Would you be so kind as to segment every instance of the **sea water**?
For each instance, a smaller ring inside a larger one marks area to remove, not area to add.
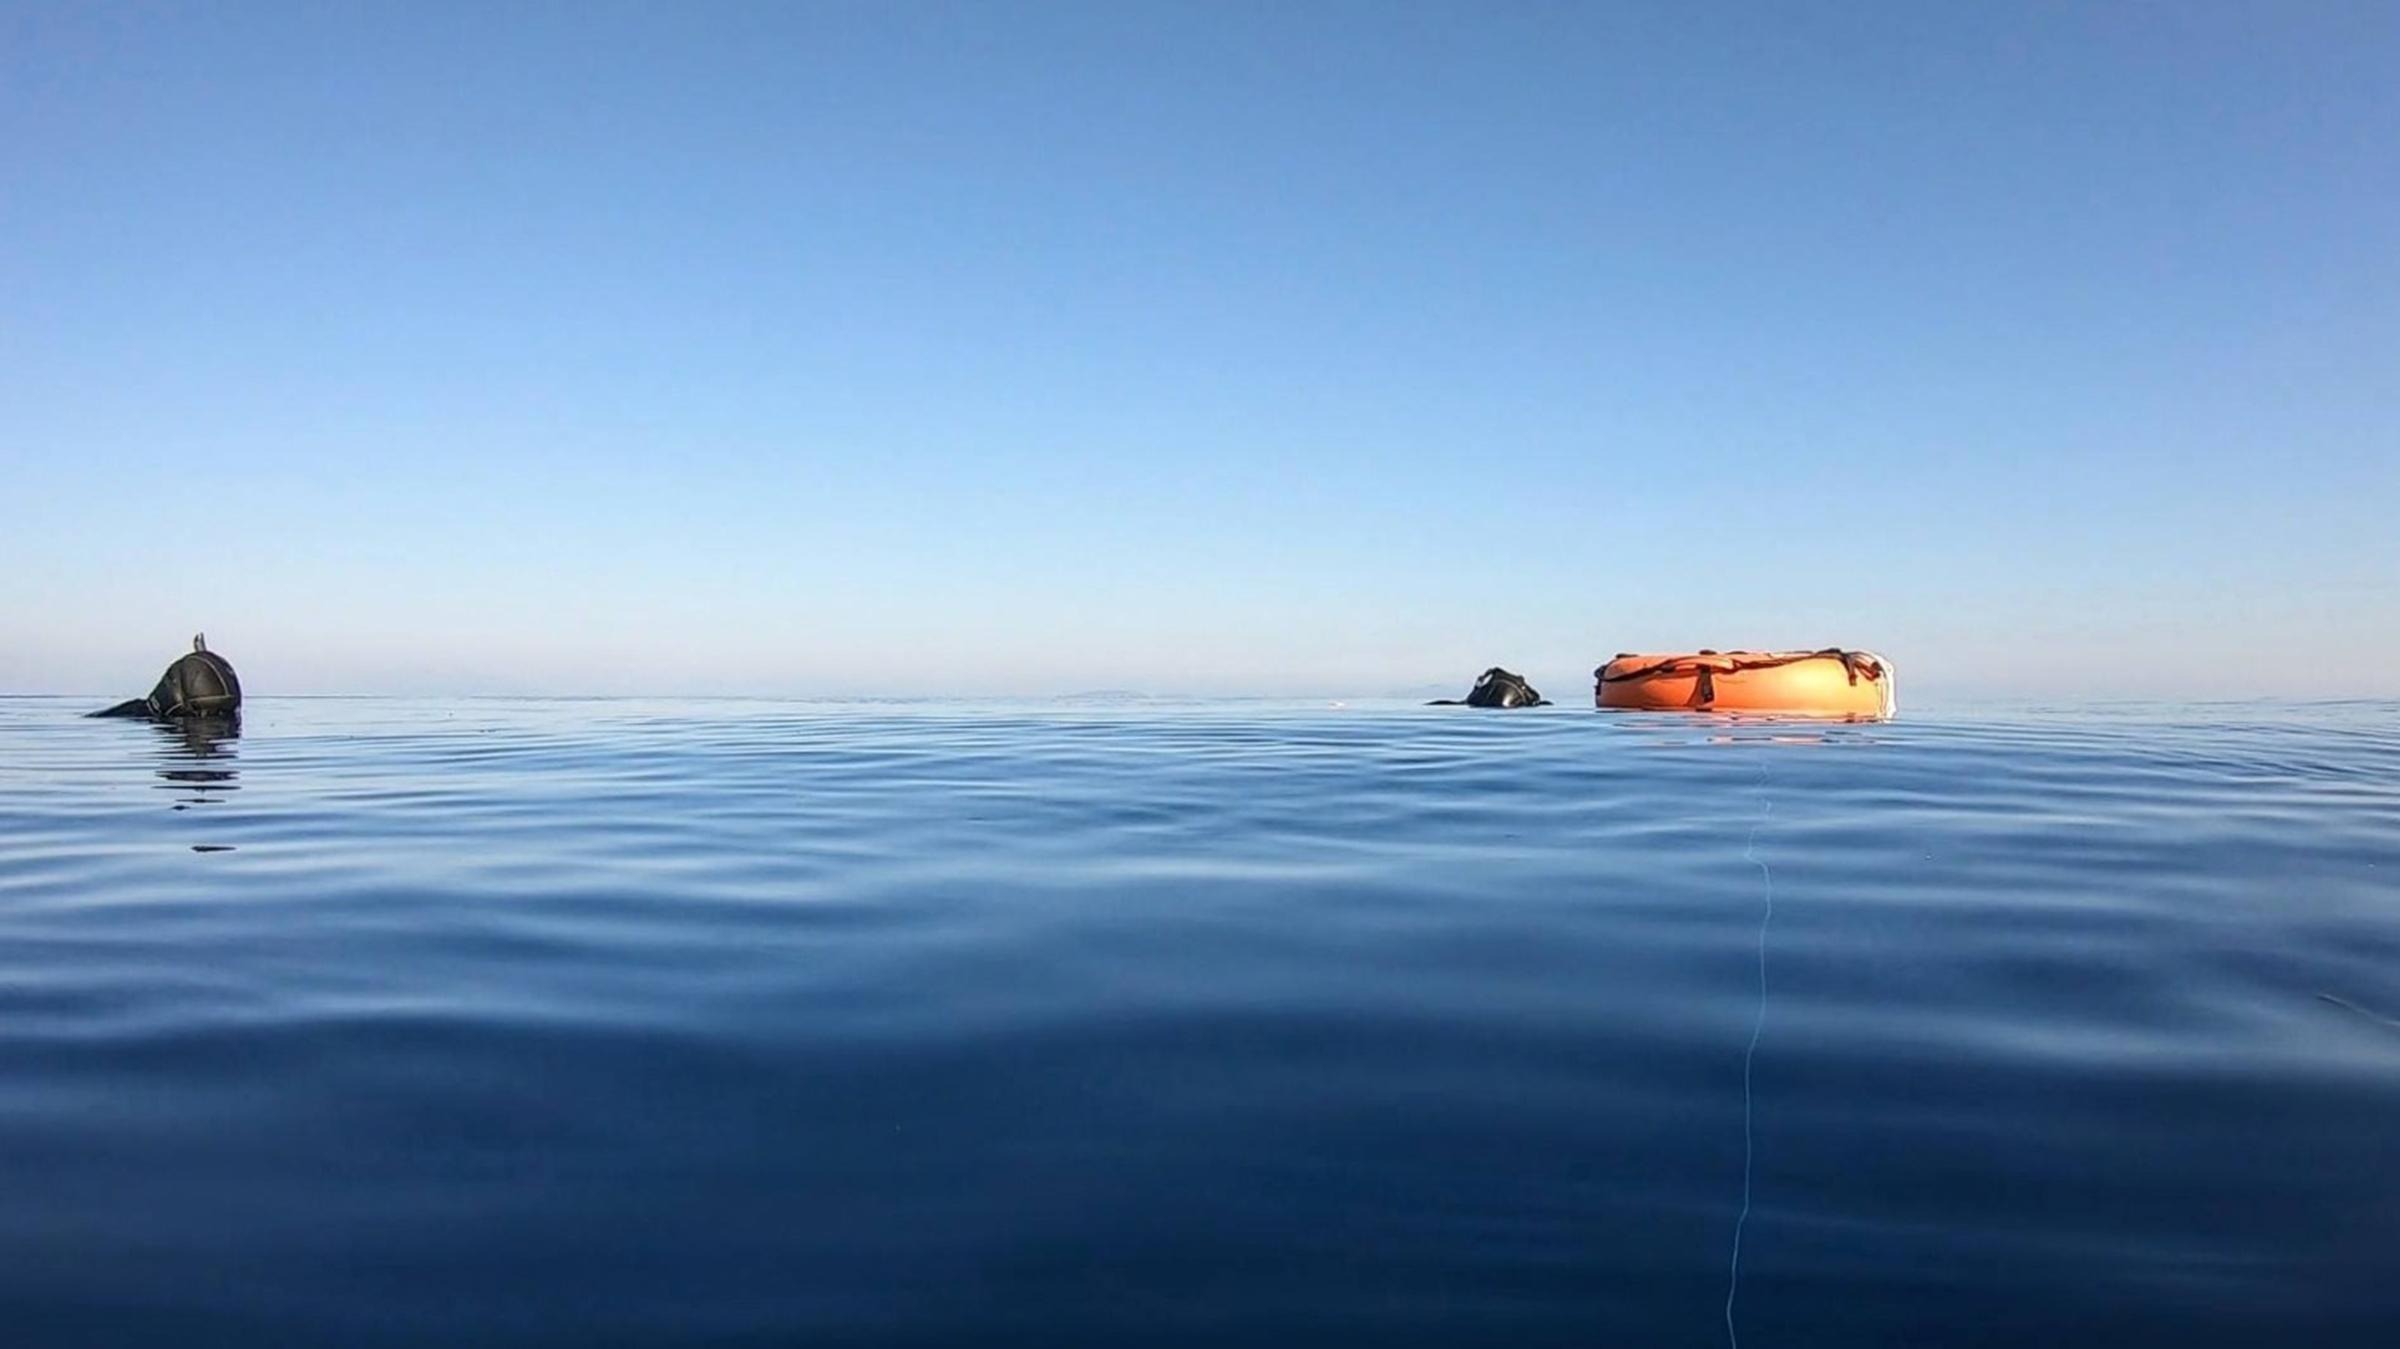
[[[237,739],[80,718],[81,701],[0,699],[0,1330],[9,1344],[2382,1345],[2400,1342],[2400,706],[2379,704],[1999,709],[1870,725],[1382,705],[293,700],[256,698]]]

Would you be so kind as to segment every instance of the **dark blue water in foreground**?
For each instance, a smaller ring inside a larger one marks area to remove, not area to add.
[[[1404,708],[257,701],[239,740],[203,746],[146,725],[75,720],[82,702],[0,700],[0,1316],[8,1343],[1725,1345],[1729,1263],[1744,1184],[1744,1056],[1759,1015],[1762,916],[1769,986],[1753,1069],[1755,1168],[1733,1320],[1742,1345],[2384,1345],[2400,1340],[2400,709],[2388,704],[2032,712],[1855,726]]]

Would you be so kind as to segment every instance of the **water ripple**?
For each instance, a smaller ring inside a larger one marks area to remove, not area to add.
[[[2400,721],[2392,705],[2034,708],[1874,725],[1368,705],[258,700],[239,736],[212,740],[82,718],[63,700],[0,698],[0,1297],[23,1343],[1723,1344],[1726,1260],[1743,1193],[1743,1053],[1755,1026],[1752,1181],[1737,1314],[1744,1344],[2382,1344],[2400,1215]],[[1775,878],[1769,1004],[1757,1016],[1761,863]]]

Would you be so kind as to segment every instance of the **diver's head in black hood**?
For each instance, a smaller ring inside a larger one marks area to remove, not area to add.
[[[1486,670],[1477,680],[1464,700],[1436,700],[1432,705],[1462,705],[1489,708],[1533,707],[1547,705],[1547,701],[1522,677],[1500,667],[1493,667]]]
[[[194,635],[192,652],[172,662],[147,698],[130,700],[91,715],[105,717],[138,717],[156,721],[179,721],[196,718],[229,719],[238,717],[241,701],[240,683],[231,665],[221,656],[206,649],[204,635]]]

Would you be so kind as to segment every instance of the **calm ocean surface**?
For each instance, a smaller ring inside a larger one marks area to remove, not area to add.
[[[1737,1220],[1742,1230],[1731,1326],[1741,1345],[2388,1345],[2400,1342],[2400,705],[2039,708],[1864,726],[1400,706],[256,700],[238,739],[203,745],[148,725],[78,719],[94,700],[0,699],[0,1321],[8,1344],[1724,1345]]]

